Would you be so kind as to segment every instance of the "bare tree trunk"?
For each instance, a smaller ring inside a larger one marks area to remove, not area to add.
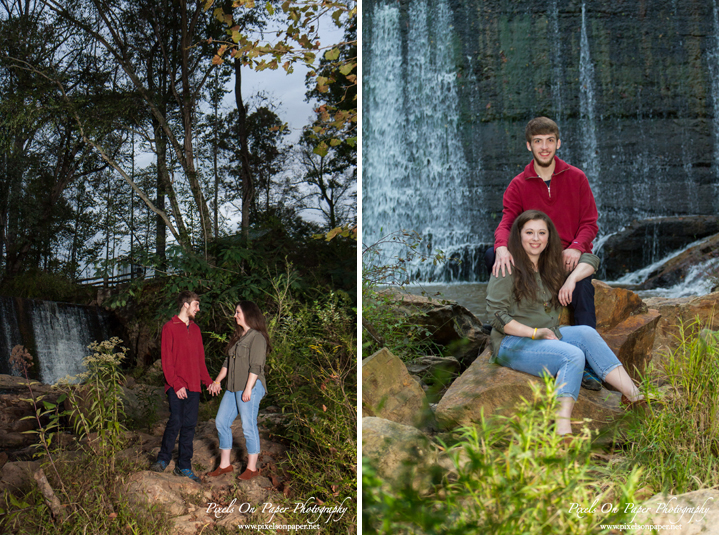
[[[249,238],[249,221],[250,209],[254,195],[254,187],[250,165],[249,156],[248,140],[246,122],[246,109],[242,99],[241,86],[241,61],[237,57],[234,64],[235,72],[235,97],[238,113],[238,130],[241,153],[242,200],[242,232],[247,241]]]

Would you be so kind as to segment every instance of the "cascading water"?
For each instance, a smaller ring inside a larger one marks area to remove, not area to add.
[[[369,246],[380,237],[403,228],[417,231],[433,251],[441,250],[462,260],[437,266],[411,265],[412,276],[424,281],[487,280],[480,260],[502,215],[502,194],[511,180],[529,163],[523,132],[528,119],[542,114],[558,120],[563,143],[557,156],[586,172],[600,211],[600,234],[596,244],[638,219],[716,214],[719,210],[719,111],[719,53],[719,0],[684,9],[676,0],[661,0],[652,8],[631,10],[608,0],[579,3],[556,0],[543,4],[522,0],[514,2],[475,2],[468,0],[366,0],[363,4],[363,245]],[[649,262],[667,251],[654,240],[641,253]]]
[[[11,350],[16,345],[24,345],[34,357],[33,366],[29,371],[44,384],[53,384],[65,376],[74,376],[85,371],[81,360],[90,353],[87,346],[94,341],[108,340],[117,330],[117,325],[108,312],[100,308],[45,301],[0,297],[0,308],[2,315],[0,326],[0,363],[2,373],[9,373],[10,368],[8,362]]]
[[[550,39],[552,54],[552,106],[554,113],[554,120],[560,125],[564,125],[565,112],[563,98],[563,85],[564,75],[562,51],[563,44],[559,26],[559,19],[558,0],[553,0],[549,14]],[[567,161],[572,161],[572,154],[568,144],[565,144],[562,150],[561,158]]]
[[[378,4],[372,14],[371,58],[365,96],[368,100],[365,117],[363,212],[364,219],[363,242],[368,247],[384,235],[404,229],[417,230],[425,245],[423,249],[428,253],[443,252],[455,264],[448,269],[445,264],[414,262],[409,269],[413,276],[422,280],[451,279],[461,270],[465,276],[472,276],[471,264],[478,262],[473,246],[478,242],[469,225],[468,209],[479,201],[476,194],[471,199],[465,181],[468,173],[459,131],[459,101],[456,84],[457,73],[453,57],[451,13],[445,1],[413,1],[408,8],[406,44],[403,48],[400,27],[400,10],[394,5]],[[407,50],[404,57],[397,56],[399,50]]]
[[[600,216],[600,226],[602,221],[603,208],[602,203],[601,171],[598,154],[595,95],[594,82],[594,66],[591,59],[586,19],[586,8],[582,3],[582,23],[581,27],[579,76],[580,86],[580,108],[582,139],[584,146],[582,153],[582,169],[587,176],[594,194]]]

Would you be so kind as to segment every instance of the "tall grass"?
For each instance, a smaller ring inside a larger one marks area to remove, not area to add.
[[[554,431],[552,424],[556,410],[556,401],[552,384],[546,381],[543,385],[533,386],[533,398],[519,403],[513,417],[482,418],[478,426],[459,429],[459,441],[448,450],[457,475],[448,475],[431,496],[421,496],[408,485],[388,491],[383,490],[381,480],[369,464],[363,465],[363,525],[367,534],[405,533],[440,534],[492,533],[497,535],[575,533],[598,533],[600,524],[620,524],[624,518],[624,504],[633,502],[633,494],[639,482],[640,471],[634,468],[623,482],[613,483],[599,482],[591,462],[590,439],[588,428],[568,446],[563,444]],[[572,506],[590,509],[593,503],[601,505],[592,513],[576,514]],[[605,503],[617,505],[617,511],[601,511],[600,506]]]
[[[677,494],[719,485],[719,338],[718,333],[702,329],[702,324],[698,320],[686,325],[679,324],[678,348],[666,356],[664,368],[668,384],[664,396],[651,404],[646,418],[636,419],[628,430],[628,440],[627,461],[628,465],[639,464],[645,468],[644,481],[655,489]]]

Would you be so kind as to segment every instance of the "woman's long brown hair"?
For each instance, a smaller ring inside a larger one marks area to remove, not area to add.
[[[265,318],[258,306],[253,301],[240,301],[235,307],[239,306],[243,314],[245,322],[250,328],[258,331],[264,336],[267,346],[266,354],[269,354],[272,348],[269,336],[267,331]],[[240,326],[236,324],[236,328],[225,350],[226,354],[244,334],[244,329]]]
[[[522,246],[521,237],[521,231],[528,221],[541,220],[546,223],[548,230],[548,242],[538,261],[538,268],[541,279],[551,295],[551,302],[554,307],[559,307],[558,293],[567,278],[562,263],[562,244],[557,231],[550,218],[543,212],[536,210],[528,210],[519,215],[515,220],[512,226],[508,242],[508,249],[514,260],[514,296],[518,302],[524,299],[533,300],[537,298],[538,285],[535,278],[533,264]]]

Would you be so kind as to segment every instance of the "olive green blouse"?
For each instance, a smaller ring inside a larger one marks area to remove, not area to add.
[[[535,273],[538,289],[536,298],[531,301],[524,299],[520,302],[516,301],[513,291],[514,272],[498,278],[491,275],[487,290],[486,307],[490,322],[493,328],[490,337],[493,351],[489,362],[494,362],[501,343],[505,335],[504,326],[513,320],[533,328],[550,328],[559,339],[563,338],[559,329],[559,318],[562,307],[552,307],[551,302],[551,294],[544,284],[539,273]],[[586,263],[592,265],[596,271],[599,264],[599,258],[591,253],[583,253],[578,263]]]
[[[251,328],[230,348],[229,353],[222,366],[228,369],[226,390],[233,392],[244,391],[250,373],[256,374],[267,392],[264,370],[267,344],[263,334]]]

